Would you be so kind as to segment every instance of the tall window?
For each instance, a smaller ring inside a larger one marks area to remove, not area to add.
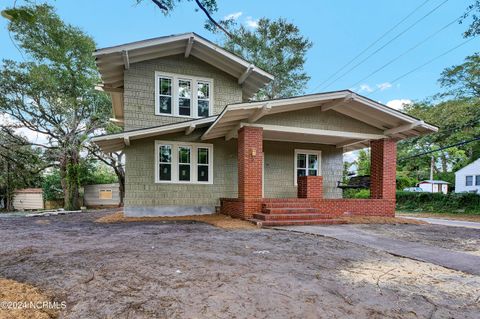
[[[205,117],[209,116],[210,100],[210,84],[207,82],[206,82],[201,81],[197,82],[197,94],[198,116],[201,117]]]
[[[158,108],[159,113],[166,114],[172,114],[172,80],[171,78],[163,77],[159,77],[158,80],[158,91],[159,89],[158,103],[159,107]]]
[[[317,176],[321,175],[320,170],[321,152],[313,150],[295,150],[295,160],[294,158],[295,166],[294,183],[297,184],[297,177],[302,176]]]
[[[177,142],[170,141],[155,141],[156,159],[155,181],[158,183],[186,183],[209,184],[213,184],[213,172],[212,168],[213,158],[213,144]]]
[[[469,186],[473,186],[473,176],[466,176],[466,184],[464,185]]]
[[[196,118],[207,117],[212,113],[211,109],[213,104],[213,80],[209,79],[159,72],[155,72],[155,108],[155,114],[165,116],[178,116]]]
[[[161,181],[171,181],[172,179],[172,166],[171,168],[172,160],[172,146],[170,145],[160,145],[158,149],[158,163],[159,161],[158,179]]]
[[[179,80],[178,83],[178,110],[179,115],[186,116],[190,116],[191,114],[191,81],[187,80]]]

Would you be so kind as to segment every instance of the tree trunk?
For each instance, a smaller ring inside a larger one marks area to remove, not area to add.
[[[68,151],[64,156],[64,158],[61,162],[60,169],[60,173],[62,181],[62,186],[64,194],[64,206],[65,210],[77,210],[80,208],[79,203],[79,157],[77,151]]]
[[[113,167],[118,179],[119,185],[119,189],[120,201],[119,206],[123,206],[124,204],[125,190],[125,171],[123,165],[123,156],[124,156],[123,152],[119,154],[118,154],[115,162]]]

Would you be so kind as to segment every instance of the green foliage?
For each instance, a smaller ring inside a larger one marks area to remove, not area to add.
[[[370,175],[371,160],[370,159],[370,150],[368,149],[361,149],[359,152],[357,159],[355,163],[357,167],[357,174],[360,175]]]
[[[398,210],[425,212],[452,213],[465,213],[480,214],[480,195],[469,193],[450,193],[446,195],[439,193],[413,192],[405,192],[399,191],[396,196]]]
[[[343,198],[363,199],[366,199],[370,198],[370,190],[368,189],[347,189],[343,190]]]
[[[59,200],[64,198],[64,195],[61,183],[61,177],[58,169],[51,171],[51,173],[47,174],[43,177],[42,185],[44,200],[49,201]]]
[[[401,190],[408,187],[413,187],[419,181],[409,176],[408,172],[397,172],[396,177],[396,189]]]
[[[480,0],[472,0],[472,2],[467,8],[465,13],[464,18],[461,22],[463,23],[469,17],[473,18],[472,19],[470,23],[470,24],[464,34],[465,37],[474,37],[478,35],[480,35]]]
[[[225,37],[223,45],[226,49],[242,57],[262,69],[274,75],[275,79],[269,84],[258,92],[253,99],[258,100],[270,99],[294,96],[303,94],[307,83],[310,78],[304,70],[305,56],[312,44],[308,39],[301,35],[299,28],[283,19],[271,20],[267,18],[263,18],[258,21],[258,27],[252,30],[233,21],[223,22],[225,27],[233,37]],[[213,27],[209,30],[216,31]]]
[[[86,161],[82,163],[80,170],[79,183],[81,186],[97,184],[105,184],[116,183],[118,182],[118,178],[113,169],[109,166],[100,162]]]
[[[4,59],[0,72],[0,111],[6,114],[19,124],[33,131],[44,134],[48,139],[47,145],[42,145],[46,150],[45,155],[50,161],[59,163],[66,203],[68,207],[74,208],[78,207],[78,166],[80,154],[89,137],[95,130],[104,126],[111,114],[111,105],[107,95],[94,89],[95,85],[100,81],[92,53],[96,47],[93,39],[77,28],[62,21],[49,4],[36,5],[27,1],[27,5],[8,9],[4,13],[9,19],[8,29],[24,54],[25,62],[18,62]]]
[[[161,10],[163,14],[167,15],[172,12],[175,8],[182,0],[148,0],[153,3]],[[200,5],[204,7],[209,13],[212,13],[218,11],[217,1],[215,0],[199,0]],[[135,0],[137,4],[144,2],[144,0]],[[193,0],[185,0],[183,1],[190,2],[195,1]],[[195,11],[198,11],[198,8],[196,8]]]
[[[441,86],[449,90],[442,95],[453,95],[461,98],[470,97],[480,97],[480,53],[476,53],[466,57],[464,63],[447,68],[443,71],[439,80]]]

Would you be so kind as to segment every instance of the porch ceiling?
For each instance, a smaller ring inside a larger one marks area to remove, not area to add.
[[[263,125],[264,131],[264,139],[332,144],[342,148],[346,151],[362,148],[370,145],[368,141],[388,137],[399,140],[415,136],[424,135],[438,130],[438,128],[413,117],[357,94],[348,90],[308,95],[283,99],[235,104],[228,105],[201,138],[205,140],[222,137],[227,139],[236,138],[238,129],[242,126],[255,124],[262,116],[316,107],[320,107],[319,112],[335,111],[382,130],[384,134],[366,134],[354,132],[342,132],[306,129],[291,127],[274,128]]]

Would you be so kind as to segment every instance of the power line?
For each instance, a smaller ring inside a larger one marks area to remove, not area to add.
[[[325,83],[327,82],[343,70],[367,51],[375,45],[380,41],[386,36],[394,30],[405,21],[415,13],[422,7],[431,0],[426,0],[412,11],[396,24],[385,32],[378,38],[349,61],[323,81],[314,89],[314,91]]]
[[[410,156],[399,159],[397,160],[399,161],[403,161],[414,158],[426,155],[440,151],[454,147],[459,146],[465,145],[476,141],[480,141],[480,136],[475,137],[475,138],[457,143],[442,147],[434,150],[428,151]]]
[[[385,68],[401,58],[414,50],[423,44],[443,31],[452,25],[461,20],[464,16],[463,13],[461,16],[455,19],[435,32],[431,34],[419,42],[402,53],[388,62],[372,72],[357,82],[353,85],[350,87],[354,87],[361,83],[367,79]],[[464,14],[467,14],[474,9],[472,8],[466,13]]]
[[[343,73],[332,81],[327,84],[324,88],[325,89],[332,85],[332,84],[336,82],[361,65],[373,56],[382,50],[401,36],[410,30],[423,20],[433,13],[437,10],[447,2],[450,0],[444,0],[444,1],[431,10],[426,14],[398,34],[386,43],[379,48],[374,51],[366,57],[345,72]]]
[[[435,57],[431,59],[417,67],[405,73],[391,81],[387,81],[392,84],[405,77],[415,72],[429,64],[439,59],[453,51],[466,44],[475,39],[476,38],[471,38],[464,41],[454,47]],[[374,94],[380,90],[380,88],[378,88],[374,90],[369,94]]]

